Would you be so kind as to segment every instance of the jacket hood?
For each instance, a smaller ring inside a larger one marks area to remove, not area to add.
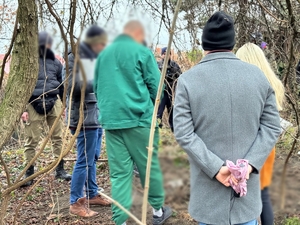
[[[43,46],[42,45],[39,49],[39,56],[40,58],[44,58],[45,57],[46,59],[50,59],[54,61],[55,60],[55,56],[54,52],[50,49],[46,48]]]
[[[83,42],[83,43],[80,44],[80,56],[83,58],[97,58],[98,54],[97,54],[91,49],[89,45]]]
[[[79,49],[79,54],[81,58],[97,58],[98,54],[94,53],[90,47],[89,46],[89,45],[83,42],[81,44],[80,42]],[[73,53],[72,50],[71,46],[69,46],[68,51],[68,55],[72,54]]]

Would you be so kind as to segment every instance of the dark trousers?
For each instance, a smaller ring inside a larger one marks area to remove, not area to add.
[[[263,207],[262,212],[260,218],[261,216],[261,225],[273,225],[274,223],[274,216],[272,208],[272,206],[269,194],[268,188],[266,187],[261,191],[261,195]]]
[[[162,99],[158,109],[158,113],[157,117],[158,119],[162,119],[163,115],[163,113],[166,107],[169,115],[168,121],[171,129],[173,133],[173,111],[172,98],[171,94],[167,93],[169,92],[165,90],[164,93],[164,95]]]

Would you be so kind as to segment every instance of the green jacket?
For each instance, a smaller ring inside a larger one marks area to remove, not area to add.
[[[160,73],[154,56],[150,50],[141,44],[137,43],[130,37],[126,35],[121,35],[116,38],[112,44],[102,51],[97,60],[94,83],[95,92],[97,96],[98,104],[100,111],[100,122],[103,128],[108,130],[117,129],[123,129],[137,127],[150,127],[151,123],[152,115],[160,78]]]

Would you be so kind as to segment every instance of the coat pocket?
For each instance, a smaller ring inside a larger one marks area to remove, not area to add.
[[[88,127],[89,126],[98,126],[99,124],[98,117],[99,119],[99,110],[97,106],[97,103],[92,101],[87,101],[85,102],[84,117],[84,125]]]
[[[71,122],[71,126],[75,126],[75,125],[77,126],[79,119],[79,108],[80,104],[76,101],[72,101],[71,112],[70,120]]]

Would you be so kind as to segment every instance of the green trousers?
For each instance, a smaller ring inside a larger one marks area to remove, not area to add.
[[[113,130],[106,130],[106,142],[108,159],[110,170],[110,177],[112,184],[112,198],[119,202],[124,207],[129,210],[130,210],[132,202],[132,190],[133,168],[133,164],[136,163],[139,172],[142,185],[144,188],[144,184],[147,164],[148,152],[147,148],[149,139],[150,128],[138,127],[136,128]],[[155,132],[154,148],[151,169],[149,193],[148,201],[153,208],[158,210],[163,206],[164,200],[163,180],[158,157],[158,151],[159,133],[157,129]],[[121,210],[117,206],[113,205],[112,208],[114,222],[118,225],[120,225],[125,222],[129,217]]]
[[[26,138],[24,148],[25,161],[27,165],[35,155],[35,150],[39,143],[41,134],[44,129],[45,120],[50,130],[54,122],[59,115],[61,111],[62,105],[61,100],[57,99],[52,110],[45,116],[37,113],[31,104],[29,105],[27,109],[29,116],[29,121],[25,125],[25,136]],[[57,125],[55,128],[51,138],[53,153],[55,157],[59,157],[62,149],[62,137],[63,121],[59,120]]]

